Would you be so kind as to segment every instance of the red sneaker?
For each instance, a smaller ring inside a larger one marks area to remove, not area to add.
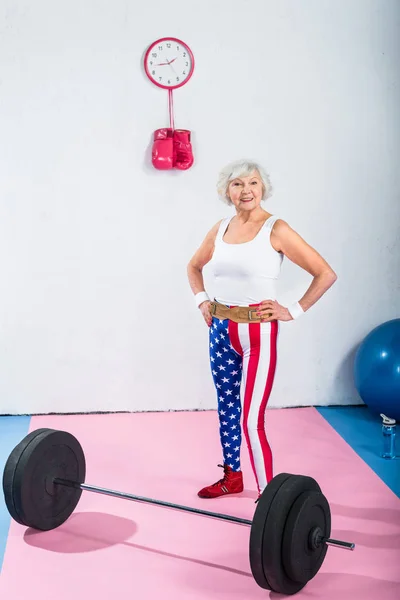
[[[202,498],[214,498],[225,495],[242,492],[244,488],[242,472],[235,472],[227,465],[217,465],[224,469],[224,477],[215,483],[202,489],[198,492],[198,496]]]

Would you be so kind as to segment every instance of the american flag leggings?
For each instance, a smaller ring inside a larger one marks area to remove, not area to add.
[[[276,368],[278,325],[277,321],[262,323],[236,323],[228,319],[223,320],[213,317],[209,331],[210,363],[214,384],[217,392],[220,436],[224,463],[229,465],[234,471],[241,471],[240,454],[243,428],[252,467],[259,492],[264,489],[273,476],[273,463],[271,449],[266,436],[265,427],[265,412],[272,388]]]

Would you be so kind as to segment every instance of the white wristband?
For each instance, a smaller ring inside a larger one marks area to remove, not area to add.
[[[201,303],[202,303],[205,301],[209,301],[209,297],[205,291],[204,291],[197,293],[195,296],[195,302],[197,307],[199,307]]]
[[[305,313],[299,302],[294,302],[294,303],[287,307],[293,319],[296,319]]]

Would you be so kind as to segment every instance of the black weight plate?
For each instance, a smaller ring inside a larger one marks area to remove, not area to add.
[[[12,452],[7,462],[3,479],[3,488],[5,478],[8,497],[10,493],[10,481],[14,509],[19,523],[40,530],[50,530],[59,526],[69,518],[79,501],[82,491],[76,489],[54,484],[53,480],[57,477],[84,483],[86,468],[83,450],[76,438],[67,432],[52,430],[43,430],[32,437],[27,436]]]
[[[262,551],[263,557],[263,566],[265,577],[269,583],[270,589],[278,593],[289,595],[295,594],[303,588],[305,584],[293,581],[287,574],[284,567],[282,556],[283,539],[287,518],[294,503],[303,492],[314,491],[321,491],[317,482],[311,477],[300,475],[292,475],[281,485],[272,502],[268,512],[265,516],[264,534]]]
[[[285,525],[282,548],[282,558],[285,571],[292,580],[304,584],[311,580],[318,572],[325,558],[328,547],[326,543],[312,544],[312,533],[317,527],[323,537],[329,538],[331,533],[331,514],[329,504],[322,492],[305,492],[297,498],[292,507]]]
[[[47,428],[42,428],[33,431],[25,436],[13,450],[9,456],[4,468],[2,484],[5,501],[8,510],[12,518],[17,522],[23,525],[25,524],[21,519],[15,507],[13,493],[15,469],[23,452],[34,438],[44,432],[51,431]]]
[[[266,518],[272,502],[276,494],[279,490],[281,486],[291,475],[286,473],[280,473],[270,481],[262,493],[257,503],[256,509],[252,520],[252,524],[250,533],[249,552],[250,563],[252,574],[256,582],[261,588],[271,590],[270,584],[265,576],[263,565],[264,529],[265,528]]]

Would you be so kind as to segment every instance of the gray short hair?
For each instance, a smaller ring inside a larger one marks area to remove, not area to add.
[[[273,190],[268,173],[264,169],[263,167],[256,162],[249,160],[242,159],[237,161],[232,162],[223,168],[219,174],[217,185],[217,189],[220,199],[229,205],[233,204],[232,203],[227,194],[228,187],[231,181],[238,177],[249,176],[254,171],[258,172],[262,181],[263,191],[262,200],[265,200],[271,196]]]

